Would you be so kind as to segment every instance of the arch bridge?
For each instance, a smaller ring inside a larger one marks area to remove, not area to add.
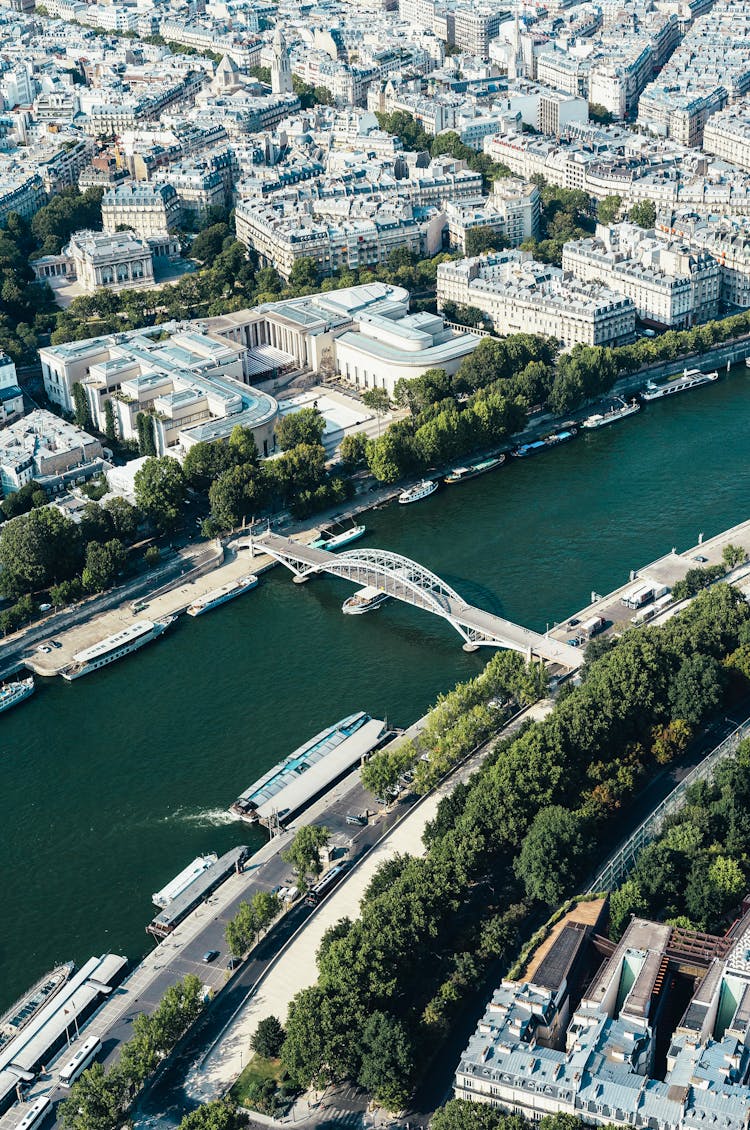
[[[570,670],[577,669],[584,658],[576,648],[468,604],[455,590],[424,566],[402,555],[376,548],[356,549],[336,553],[312,547],[267,531],[253,541],[256,545],[290,570],[299,584],[315,574],[325,573],[342,578],[361,587],[371,586],[398,600],[439,616],[449,622],[463,639],[466,650],[474,650],[481,646],[499,647],[518,651],[528,658],[537,657]]]

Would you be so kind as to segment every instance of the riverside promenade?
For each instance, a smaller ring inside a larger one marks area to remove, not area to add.
[[[609,629],[620,631],[630,627],[634,610],[622,605],[622,597],[640,582],[666,586],[670,589],[691,570],[721,564],[723,550],[728,545],[741,546],[750,561],[750,519],[703,541],[699,531],[697,544],[680,553],[674,548],[668,553],[648,564],[634,568],[626,582],[606,595],[592,594],[592,602],[549,631],[559,641],[566,641],[576,634],[577,625],[598,615],[606,621]],[[722,579],[734,584],[746,593],[750,590],[750,564],[744,563],[731,571]],[[656,625],[668,619],[681,609],[688,601],[681,601],[672,605],[649,622]]]

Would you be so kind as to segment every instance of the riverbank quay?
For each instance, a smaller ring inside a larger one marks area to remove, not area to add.
[[[56,613],[52,613],[5,638],[0,649],[0,679],[24,668],[35,670],[27,661],[35,658],[35,648],[47,644],[49,640],[88,623],[110,611],[120,609],[129,601],[133,601],[158,588],[164,588],[194,580],[212,571],[223,558],[223,547],[215,541],[188,547],[184,552],[175,553],[160,567],[131,581],[127,584],[89,598]],[[95,636],[92,642],[103,637]]]
[[[198,976],[213,999],[194,1027],[202,1058],[206,1042],[215,1043],[214,1031],[223,1031],[254,994],[259,981],[292,939],[298,936],[307,920],[319,914],[319,909],[301,902],[291,905],[235,972],[227,969],[228,949],[224,936],[227,923],[235,915],[240,903],[259,891],[271,891],[294,883],[290,867],[280,856],[301,824],[324,823],[331,835],[330,843],[339,858],[348,856],[352,875],[406,817],[428,799],[406,794],[372,816],[367,825],[354,832],[345,819],[350,811],[370,811],[371,796],[363,789],[357,769],[330,790],[284,830],[248,859],[241,874],[234,874],[141,961],[80,1032],[80,1039],[97,1036],[105,1049],[100,1059],[107,1067],[115,1063],[125,1042],[132,1036],[132,1022],[138,1014],[154,1012],[168,987],[190,974]],[[69,1093],[57,1084],[56,1069],[70,1057],[69,1044],[26,1092],[26,1103],[14,1106],[0,1121],[0,1130],[16,1130],[29,1103],[45,1095],[55,1106]],[[526,718],[543,717],[553,706],[547,699],[517,714],[496,736],[508,736],[517,730]],[[421,717],[393,741],[399,742],[418,734],[427,720]],[[190,1049],[190,1035],[183,1040],[175,1056],[177,1066]],[[477,764],[476,758],[491,748],[492,741],[475,753],[456,772]],[[437,787],[442,793],[459,781],[455,771]],[[157,1070],[156,1079],[173,1065],[171,1057]],[[216,950],[218,958],[206,964],[205,953]],[[412,843],[414,851],[421,850],[421,831],[419,843]]]
[[[651,583],[654,587],[671,589],[693,569],[704,568],[722,564],[722,553],[727,545],[741,546],[750,561],[750,520],[746,520],[704,541],[700,533],[697,543],[684,551],[677,551],[676,547],[663,556],[644,566],[632,569],[627,581],[618,588],[602,596],[592,593],[593,601],[560,624],[553,626],[549,633],[556,639],[567,641],[575,637],[579,626],[594,618],[600,618],[606,623],[601,635],[611,631],[621,632],[632,626],[635,609],[624,606],[622,598],[638,586],[638,582],[644,584]],[[726,573],[720,580],[737,585],[745,592],[750,586],[750,564],[746,562]],[[690,599],[676,602],[647,622],[658,625],[668,619],[688,603]]]
[[[358,916],[361,898],[379,867],[399,854],[422,856],[426,850],[422,838],[426,824],[435,817],[440,801],[477,770],[497,741],[513,736],[528,720],[536,721],[546,717],[554,707],[552,701],[546,698],[516,715],[512,721],[464,761],[460,767],[411,807],[337,887],[299,932],[290,940],[256,988],[252,996],[188,1073],[184,1091],[194,1103],[208,1102],[226,1093],[239,1075],[249,1055],[250,1042],[260,1020],[271,1014],[284,1018],[295,994],[315,983],[318,973],[315,957],[325,932],[342,918]],[[149,1125],[145,1119],[136,1122],[137,1127]]]
[[[81,1039],[97,1035],[105,1050],[99,1060],[109,1067],[118,1060],[123,1045],[131,1038],[133,1020],[141,1013],[151,1014],[157,1008],[167,988],[191,974],[199,977],[205,989],[215,997],[197,1024],[198,1029],[207,1018],[223,1024],[252,991],[253,985],[272,961],[278,949],[315,910],[301,901],[292,905],[235,971],[227,970],[229,954],[225,936],[226,924],[235,916],[241,902],[250,900],[257,891],[269,891],[294,882],[290,867],[280,856],[301,824],[318,823],[328,827],[334,847],[355,862],[368,854],[372,847],[418,800],[408,795],[382,811],[373,813],[367,826],[354,830],[345,822],[348,812],[371,810],[372,799],[362,786],[357,770],[328,792],[280,835],[273,838],[248,859],[241,874],[233,874],[210,898],[196,908],[172,933],[147,954],[81,1030]],[[0,1121],[0,1130],[15,1130],[32,1100],[46,1095],[55,1105],[69,1094],[57,1084],[56,1070],[71,1056],[66,1046],[27,1092],[27,1102],[11,1108]],[[214,949],[219,956],[209,964],[204,961],[204,955]],[[416,733],[424,722],[420,719],[407,733]],[[237,822],[237,840],[241,841],[243,825]]]

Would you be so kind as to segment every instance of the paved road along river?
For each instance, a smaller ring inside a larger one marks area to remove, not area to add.
[[[418,716],[440,691],[479,670],[485,657],[463,653],[457,633],[436,617],[393,603],[366,617],[343,617],[339,606],[352,587],[329,577],[299,587],[280,568],[265,576],[257,590],[199,619],[184,618],[167,637],[133,657],[78,682],[42,681],[34,698],[0,719],[2,763],[3,899],[0,939],[0,1008],[57,961],[111,949],[137,958],[149,944],[143,928],[153,913],[149,898],[200,850],[225,850],[235,842],[261,843],[261,834],[228,820],[226,807],[262,770],[328,723],[360,707],[403,724]],[[403,553],[433,569],[471,603],[538,630],[588,602],[592,588],[602,593],[626,581],[628,571],[671,549],[695,544],[700,530],[708,536],[750,516],[750,373],[742,367],[727,378],[671,401],[651,404],[636,416],[527,461],[512,460],[493,474],[449,488],[410,508],[395,505],[367,516],[368,543]]]

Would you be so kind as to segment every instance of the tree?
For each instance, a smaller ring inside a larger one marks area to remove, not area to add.
[[[252,1038],[251,1045],[254,1051],[259,1055],[265,1058],[278,1058],[281,1048],[286,1037],[286,1033],[277,1016],[271,1015],[260,1021]]]
[[[722,561],[727,570],[730,571],[747,560],[747,552],[740,546],[731,544],[727,544],[722,551]]]
[[[82,562],[83,552],[77,525],[56,509],[44,506],[5,524],[0,535],[0,563],[3,591],[13,596],[44,588],[53,582],[68,579],[77,572]]]
[[[277,442],[283,451],[287,451],[301,444],[320,445],[325,428],[325,419],[316,407],[303,408],[298,411],[281,417],[276,424],[275,431]]]
[[[109,539],[114,531],[114,525],[111,513],[94,501],[90,501],[85,504],[81,513],[79,524],[79,532],[83,546],[92,541],[104,542]]]
[[[118,539],[112,539],[104,544],[89,542],[86,549],[86,560],[82,575],[82,583],[87,592],[94,593],[109,588],[114,582],[118,574],[122,571],[126,557],[126,552],[124,547]]]
[[[250,464],[257,466],[259,459],[258,452],[253,432],[251,428],[238,424],[233,427],[230,434],[228,444],[234,460],[237,464]]]
[[[583,822],[580,816],[559,805],[540,809],[535,817],[521,847],[520,854],[514,864],[515,873],[523,880],[527,894],[531,897],[552,905],[558,904],[579,878],[581,864],[585,855],[585,841],[582,832]]]
[[[353,1037],[363,1023],[362,1012],[350,995],[335,986],[325,989],[315,985],[297,994],[290,1006],[287,1024],[287,1035],[281,1050],[281,1059],[294,1081],[303,1087],[320,1087],[338,1079],[357,1077],[358,1057],[356,1041]]]
[[[89,407],[85,392],[80,382],[75,382],[71,388],[74,405],[74,416],[75,422],[80,428],[87,429],[91,428],[92,422]]]
[[[502,250],[510,246],[509,240],[498,231],[487,225],[480,225],[466,231],[464,242],[464,250],[467,257],[479,256],[487,252]]]
[[[17,491],[7,495],[0,504],[3,514],[6,518],[13,518],[28,512],[37,505],[45,505],[47,498],[43,491],[43,501],[37,503],[36,498],[40,488],[37,482],[32,480]]]
[[[77,577],[70,580],[63,581],[50,587],[49,594],[49,599],[55,609],[65,606],[81,598],[83,592],[81,580]]]
[[[710,655],[695,654],[686,658],[672,679],[669,694],[670,705],[674,716],[694,725],[700,722],[717,707],[722,700],[724,673],[718,661]]]
[[[631,205],[628,213],[630,222],[639,226],[645,229],[653,229],[656,219],[656,207],[653,201],[647,200]]]
[[[605,225],[609,225],[617,219],[622,203],[622,197],[616,194],[609,196],[598,202],[597,207],[597,217],[599,222]]]
[[[390,1110],[398,1110],[403,1107],[410,1092],[415,1060],[414,1050],[406,1029],[402,1022],[387,1013],[375,1011],[365,1020],[361,1036],[362,1060],[358,1082]]]
[[[96,1062],[87,1069],[73,1085],[68,1096],[59,1107],[62,1124],[71,1130],[109,1130],[120,1125],[125,1112],[127,1100],[127,1085],[125,1077],[118,1070],[106,1071],[102,1064]]]
[[[236,529],[245,520],[262,511],[268,503],[269,493],[269,477],[264,469],[247,464],[232,467],[220,474],[210,488],[209,495],[212,517],[220,529],[225,530]]]
[[[183,471],[188,484],[201,492],[207,491],[223,472],[235,465],[235,450],[227,443],[208,441],[201,441],[190,447],[183,462]]]
[[[75,189],[64,189],[53,196],[49,203],[37,211],[31,220],[31,231],[41,245],[42,254],[58,254],[74,232],[82,229],[102,230],[101,203],[103,188],[91,188],[82,193]]]
[[[661,765],[668,764],[685,750],[692,736],[691,727],[682,719],[676,718],[665,727],[656,727],[653,732],[653,738],[652,753],[657,763]]]
[[[174,530],[179,524],[186,499],[187,486],[182,468],[177,460],[170,456],[150,457],[136,473],[134,480],[135,494],[137,505],[160,533]]]
[[[229,225],[222,222],[206,227],[195,239],[190,248],[191,257],[210,264],[219,256],[223,249],[224,242],[230,235]]]
[[[366,389],[362,394],[361,398],[363,403],[377,414],[385,414],[389,411],[390,403],[390,397],[386,389],[382,388]]]
[[[102,509],[110,515],[113,531],[116,537],[126,544],[134,541],[137,533],[140,516],[137,508],[121,497],[116,496],[102,502]]]
[[[462,1099],[452,1099],[436,1111],[430,1123],[430,1130],[528,1130],[528,1123],[520,1116],[508,1116],[501,1110],[486,1103],[469,1101]]]
[[[154,425],[152,416],[148,413],[142,411],[137,413],[136,418],[136,426],[138,434],[138,442],[139,452],[141,456],[156,456],[156,446],[154,436]]]
[[[397,381],[394,390],[394,398],[399,406],[408,408],[413,415],[426,410],[427,408],[448,398],[452,398],[454,394],[453,383],[444,369],[429,369],[416,378],[410,379],[402,378]],[[481,349],[484,342],[477,348]]]
[[[603,125],[607,125],[612,123],[614,118],[611,112],[602,105],[597,103],[589,103],[588,111],[590,120]]]
[[[316,289],[319,283],[319,272],[317,263],[313,258],[303,257],[295,260],[289,275],[289,285],[297,294]]]
[[[111,400],[107,400],[104,405],[105,423],[105,437],[110,444],[114,444],[117,439],[116,423]]]
[[[186,1115],[179,1124],[178,1130],[240,1130],[248,1124],[248,1119],[246,1115],[236,1109],[228,1099],[221,1099],[204,1105]]]
[[[376,797],[387,798],[389,793],[396,785],[401,775],[412,767],[418,756],[418,752],[413,742],[405,740],[396,747],[377,751],[371,755],[361,768],[361,777],[364,787]]]
[[[340,445],[340,457],[342,462],[349,471],[365,465],[368,439],[364,432],[345,434]]]
[[[297,831],[292,842],[286,850],[282,852],[282,859],[295,866],[299,875],[303,877],[309,874],[318,875],[322,869],[320,850],[330,840],[330,833],[326,827],[319,825],[303,825]]]

